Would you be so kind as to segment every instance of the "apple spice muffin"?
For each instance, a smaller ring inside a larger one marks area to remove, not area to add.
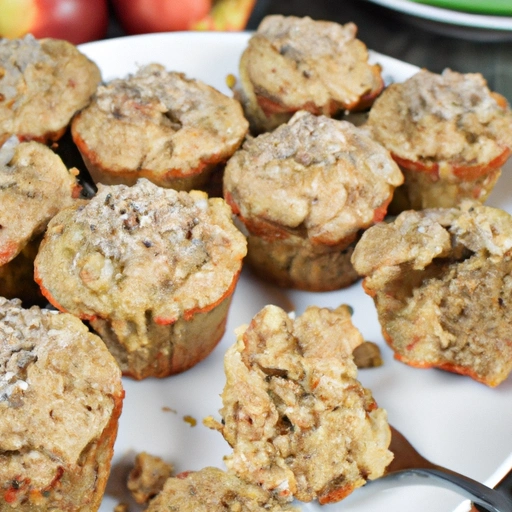
[[[273,131],[247,140],[228,162],[224,176],[224,197],[248,231],[248,262],[259,275],[281,286],[316,291],[334,290],[352,284],[358,277],[350,262],[354,242],[362,230],[385,216],[394,188],[402,183],[403,178],[398,167],[384,148],[367,136],[365,131],[349,123],[302,111],[295,114],[291,120]]]
[[[73,45],[66,41],[48,38],[36,40],[31,34],[19,39],[0,39],[0,145],[13,134],[21,140],[35,140],[45,143],[58,140],[65,132],[74,114],[88,104],[101,79],[99,68]]]
[[[363,283],[365,291],[374,299],[385,339],[393,350],[397,359],[409,365],[424,368],[435,367],[469,376],[476,380],[493,387],[505,380],[512,370],[512,313],[508,306],[512,300],[512,217],[504,211],[466,200],[457,208],[426,209],[419,212],[412,210],[401,213],[392,223],[376,225],[364,233],[353,254],[353,262],[357,271],[365,277]]]
[[[252,132],[259,133],[272,130],[281,124],[287,122],[296,111],[307,110],[314,114],[322,114],[330,117],[343,112],[367,108],[384,87],[380,67],[368,63],[368,51],[364,43],[356,38],[357,28],[354,23],[340,24],[329,21],[315,21],[308,17],[301,18],[292,16],[271,15],[264,18],[242,55],[239,66],[239,83],[234,92],[242,103],[246,116],[250,122]]]
[[[99,508],[109,474],[124,394],[119,368],[99,337],[91,333],[83,323],[74,316],[38,308],[23,309],[18,299],[10,300],[0,297],[0,509],[28,512],[58,511],[95,511]]]
[[[207,467],[197,471],[193,471],[182,473],[167,480],[163,489],[150,503],[146,512],[161,512],[171,510],[177,512],[224,512],[228,510],[235,512],[259,512],[263,510],[270,512],[299,512],[297,509],[257,485],[243,481],[235,475],[214,467]]]
[[[226,161],[240,145],[248,130],[248,124],[239,103],[199,80],[188,78],[182,73],[166,71],[160,64],[149,64],[126,78],[113,80],[108,84],[99,88],[90,106],[75,117],[72,124],[73,138],[95,183],[133,185],[141,176],[163,187],[184,190],[205,187],[213,170]]]
[[[0,147],[0,296],[8,298],[21,298],[25,305],[41,304],[45,302],[33,277],[33,263],[43,233],[50,219],[61,209],[73,203],[81,191],[76,179],[77,169],[68,170],[59,157],[45,145],[34,141],[20,143],[14,135]]]
[[[380,477],[393,457],[388,448],[391,437],[386,412],[378,407],[370,392],[357,381],[357,369],[352,358],[353,349],[363,342],[361,334],[352,324],[350,308],[341,306],[334,310],[312,306],[294,320],[281,309],[270,305],[262,309],[252,320],[249,326],[242,326],[237,331],[237,341],[225,354],[226,383],[222,395],[222,424],[209,422],[221,432],[234,451],[224,459],[228,468],[244,480],[260,485],[265,489],[306,502],[316,499],[322,504],[337,502],[370,479]]]
[[[398,189],[393,206],[397,212],[410,208],[415,209],[456,206],[462,199],[473,199],[484,203],[500,175],[502,166],[508,158],[512,149],[512,113],[505,99],[496,93],[490,91],[482,75],[474,73],[462,74],[447,69],[441,74],[421,70],[403,83],[395,83],[386,88],[370,110],[368,124],[372,128],[375,138],[387,148],[402,169],[405,178],[404,185]]]
[[[208,198],[205,192],[195,191],[187,192],[161,188],[141,178],[134,186],[119,185],[99,186],[97,194],[86,204],[64,210],[50,222],[35,262],[35,276],[45,296],[58,309],[72,313],[89,322],[104,341],[118,362],[124,374],[139,379],[152,376],[163,377],[186,370],[204,358],[211,352],[223,335],[229,306],[246,251],[246,239],[233,223],[230,209],[222,198]]]

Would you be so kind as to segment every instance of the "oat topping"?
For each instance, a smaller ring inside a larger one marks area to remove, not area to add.
[[[240,60],[240,89],[236,91],[240,96],[252,128],[257,132],[267,131],[286,121],[296,110],[303,109],[316,114],[333,115],[339,111],[355,109],[367,101],[371,103],[383,85],[379,66],[370,64],[368,51],[364,43],[356,38],[357,28],[353,23],[341,24],[328,21],[317,21],[307,17],[272,15],[264,18],[257,30],[251,38]]]
[[[83,141],[83,151],[87,148],[89,158],[101,164],[102,168],[114,171],[126,170],[136,172],[143,169],[161,173],[176,169],[185,174],[195,172],[202,165],[222,161],[229,157],[240,144],[248,129],[248,124],[238,103],[203,82],[185,77],[183,73],[168,71],[160,64],[153,63],[140,68],[134,75],[113,80],[106,85],[99,87],[94,102],[77,117],[73,124],[73,133]]]
[[[258,28],[258,33],[272,42],[282,55],[285,55],[299,62],[305,58],[317,58],[321,56],[332,56],[345,51],[347,44],[355,39],[358,27],[353,23],[341,24],[330,22],[317,22],[308,17],[300,18],[292,16],[275,16],[266,16]]]
[[[373,140],[362,130],[345,121],[340,121],[299,111],[288,124],[281,126],[271,133],[261,135],[248,141],[229,161],[225,173],[225,189],[232,195],[244,218],[261,217],[271,222],[277,222],[291,229],[306,228],[309,238],[335,243],[363,227],[372,223],[376,208],[389,199],[393,187],[402,183],[402,174],[385,149]]]
[[[30,34],[20,39],[0,39],[0,144],[13,134],[24,140],[36,140],[43,142],[58,140],[63,134],[73,115],[87,104],[101,79],[99,68],[73,45],[66,41],[52,38],[36,39]]]
[[[512,148],[512,114],[508,106],[498,103],[495,96],[489,89],[482,75],[475,73],[462,74],[446,69],[441,75],[425,70],[419,72],[405,82],[389,86],[378,99],[370,111],[369,120],[377,139],[395,155],[413,161],[446,161],[458,165],[486,164],[502,154],[506,148]]]
[[[23,75],[29,66],[33,66],[39,63],[55,67],[58,62],[52,60],[49,54],[44,51],[39,41],[35,39],[32,35],[28,34],[24,38],[16,39],[0,38],[0,65],[2,73],[0,73],[0,96],[4,96],[4,101],[14,99],[23,89],[25,80]],[[17,101],[21,101],[20,97]]]
[[[19,300],[9,301],[0,297],[0,481],[4,482],[14,471],[18,463],[30,469],[32,483],[36,486],[48,485],[53,477],[57,466],[76,463],[89,442],[100,435],[109,420],[114,404],[111,396],[117,393],[120,380],[120,372],[99,338],[89,333],[87,327],[74,317],[39,308],[23,309]],[[12,454],[5,460],[1,460],[4,453]],[[80,365],[76,366],[76,358],[80,358]]]
[[[172,322],[185,310],[203,307],[220,299],[238,274],[246,248],[245,239],[232,223],[230,209],[221,198],[208,199],[205,193],[197,191],[187,193],[159,187],[142,178],[135,186],[100,186],[97,195],[86,204],[55,218],[50,225],[43,249],[44,257],[52,257],[52,250],[58,250],[71,274],[64,284],[62,294],[52,289],[62,306],[73,311],[84,308],[93,315],[131,318],[151,313]],[[43,272],[42,282],[52,288],[53,279],[47,281]],[[50,268],[43,271],[53,274]],[[53,276],[56,283],[59,276]]]

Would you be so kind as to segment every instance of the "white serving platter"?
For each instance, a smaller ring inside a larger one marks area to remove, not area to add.
[[[383,367],[359,371],[359,380],[372,391],[379,405],[388,411],[389,421],[404,433],[424,455],[440,464],[492,486],[498,482],[512,466],[512,377],[494,390],[465,377],[437,370],[414,369],[396,361],[383,340],[372,300],[364,294],[360,282],[344,290],[325,293],[310,293],[278,289],[257,279],[245,268],[233,298],[225,335],[213,353],[204,361],[185,373],[161,380],[149,379],[139,382],[124,378],[126,395],[113,462],[112,473],[100,512],[111,512],[118,502],[130,503],[131,512],[139,509],[128,498],[125,481],[136,453],[146,451],[173,464],[177,472],[211,466],[223,467],[223,456],[231,451],[219,432],[208,430],[201,422],[209,414],[219,419],[220,397],[224,384],[223,357],[226,350],[235,340],[234,329],[248,322],[265,304],[275,304],[300,314],[308,305],[335,307],[342,303],[350,304],[354,309],[353,321],[367,339],[380,344],[384,360]],[[100,66],[105,81],[136,71],[138,66],[151,62],[159,62],[171,70],[182,71],[191,77],[201,79],[227,94],[231,93],[226,84],[226,75],[237,75],[239,58],[249,37],[249,33],[193,33],[146,34],[80,45],[80,49]],[[315,503],[301,505],[302,510],[310,512],[446,512],[469,510],[469,503],[453,492],[435,487],[414,485],[389,488],[377,482],[356,491],[342,502],[322,507]],[[418,68],[372,51],[371,60],[381,63],[386,81],[401,81],[412,75]],[[488,203],[512,212],[512,165],[508,164]]]

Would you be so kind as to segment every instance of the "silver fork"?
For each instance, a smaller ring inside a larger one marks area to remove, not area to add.
[[[377,480],[399,480],[401,485],[405,483],[417,484],[421,483],[446,487],[457,492],[488,511],[493,512],[512,512],[512,501],[500,492],[490,488],[472,479],[431,462],[422,456],[400,432],[391,426],[392,436],[390,449],[396,456],[387,469],[385,475]],[[401,481],[410,474],[421,478],[409,482]]]

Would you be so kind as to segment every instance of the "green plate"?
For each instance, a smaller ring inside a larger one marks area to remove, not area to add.
[[[462,11],[496,15],[512,15],[512,0],[411,0],[420,3],[427,4],[433,6],[451,9]]]

